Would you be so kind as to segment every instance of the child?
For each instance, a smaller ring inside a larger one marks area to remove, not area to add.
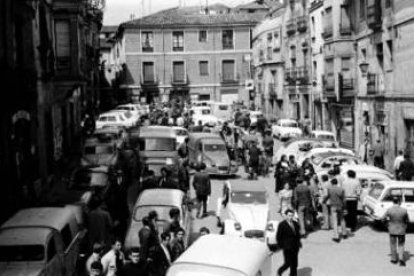
[[[267,177],[269,172],[269,161],[266,155],[266,152],[264,151],[263,150],[259,158],[259,175],[264,176],[262,177]]]

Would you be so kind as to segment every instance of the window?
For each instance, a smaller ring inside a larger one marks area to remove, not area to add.
[[[342,67],[342,71],[349,71],[351,66],[351,59],[348,57],[343,57],[341,60]]]
[[[222,39],[223,49],[233,49],[234,47],[233,34],[233,30],[223,30],[222,35]]]
[[[199,61],[199,68],[200,76],[208,76],[209,74],[208,65],[208,61]]]
[[[155,78],[154,77],[154,63],[152,62],[144,62],[143,65],[143,75],[144,83],[150,83],[154,82]]]
[[[71,42],[70,37],[70,22],[67,20],[60,20],[55,22],[56,42],[56,55],[57,69],[60,70],[70,69],[70,46]]]
[[[222,65],[222,80],[225,81],[233,81],[235,78],[235,61],[233,60],[223,60]]]
[[[177,31],[173,32],[173,51],[184,51],[184,32],[182,31]]]
[[[392,0],[385,0],[385,8],[391,8],[392,6]]]
[[[280,40],[279,31],[275,31],[273,34],[274,39],[273,40],[274,45],[272,46],[274,47],[273,50],[274,51],[279,51],[280,49]]]
[[[366,14],[366,0],[360,0],[359,13],[360,19],[361,21],[365,20]]]
[[[268,43],[271,43],[273,38],[273,37],[272,33],[268,33],[267,36]]]
[[[66,251],[71,243],[72,241],[72,235],[71,230],[69,224],[67,224],[62,230],[61,232],[63,244],[64,246],[64,250]]]
[[[185,80],[185,65],[183,61],[174,61],[173,64],[173,81],[176,82],[184,82]]]
[[[153,50],[153,32],[142,32],[142,51],[145,52],[152,52]]]
[[[47,260],[48,262],[53,259],[56,254],[56,250],[55,239],[56,238],[52,237],[49,242],[47,246]]]
[[[207,32],[206,30],[202,30],[200,31],[199,32],[199,42],[206,42],[207,40]]]

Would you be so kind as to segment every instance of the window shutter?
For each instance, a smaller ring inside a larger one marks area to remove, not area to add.
[[[143,63],[143,72],[144,82],[150,82],[154,81],[154,64],[151,62],[147,62]]]
[[[235,62],[232,60],[224,60],[222,65],[223,75],[223,80],[234,80],[234,76],[235,70],[234,71]]]
[[[57,57],[69,57],[70,55],[70,30],[69,21],[56,21],[55,25],[56,31],[56,41],[57,47],[56,51]]]
[[[175,62],[173,63],[173,67],[174,81],[179,82],[183,82],[185,79],[185,73],[184,62],[180,61],[179,62]]]

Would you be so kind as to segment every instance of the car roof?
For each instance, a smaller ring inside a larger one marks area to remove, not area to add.
[[[267,192],[267,191],[263,183],[259,182],[253,184],[252,182],[248,181],[239,181],[236,183],[230,183],[231,185],[231,190],[234,191],[241,191],[260,192]]]
[[[167,189],[161,188],[163,189],[147,189],[142,192],[136,202],[135,207],[144,206],[162,205],[169,206],[181,206],[184,194],[181,190],[175,189]]]
[[[320,130],[313,130],[312,133],[316,134],[329,135],[333,135],[334,137],[334,133],[330,131]]]
[[[58,230],[62,229],[67,223],[70,219],[74,218],[74,214],[69,208],[59,207],[41,207],[39,208],[33,208],[23,209],[19,211],[12,217],[3,224],[0,229],[5,228],[35,227],[39,227],[50,228]]]
[[[20,228],[8,228],[0,229],[0,246],[26,245],[37,245],[41,244],[42,245],[46,242],[48,237],[53,230],[49,228],[28,227]]]
[[[385,185],[383,186],[394,188],[414,188],[414,181],[405,181],[387,180],[382,180],[379,182]]]
[[[265,243],[251,239],[243,238],[230,235],[224,235],[211,234],[200,237],[172,264],[195,264],[205,266],[221,267],[239,271],[247,275],[255,275],[257,267],[261,267],[260,266],[268,255],[268,250],[266,247]]]
[[[320,139],[319,137],[318,139],[312,138],[294,138],[287,141],[282,145],[285,147],[287,147],[292,144],[298,142],[324,142],[322,141],[332,142],[332,141]]]
[[[139,131],[139,136],[142,137],[158,137],[171,138],[175,138],[176,136],[176,134],[173,128],[172,127],[164,126],[149,126],[147,127],[141,127]]]

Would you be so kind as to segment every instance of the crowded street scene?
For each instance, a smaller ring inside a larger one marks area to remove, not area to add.
[[[414,275],[414,81],[412,74],[414,67],[414,1],[399,0],[73,0],[2,0],[0,4],[0,63],[6,91],[13,92],[2,101],[0,111],[0,165],[3,177],[0,201],[0,276],[281,276],[399,276]]]

